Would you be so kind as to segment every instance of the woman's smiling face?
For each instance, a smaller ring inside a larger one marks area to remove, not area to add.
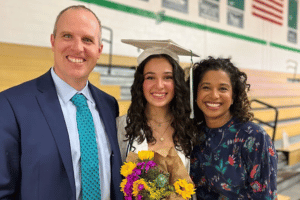
[[[233,93],[230,78],[226,72],[222,70],[210,70],[205,73],[203,77],[198,86],[197,95],[197,104],[200,109],[203,113],[207,124],[211,124],[209,122],[213,122],[217,121],[216,127],[220,127],[224,124],[231,118],[230,107],[233,102]],[[214,128],[213,126],[209,128]]]
[[[170,103],[174,97],[174,87],[173,72],[173,68],[167,59],[163,58],[153,58],[146,64],[144,69],[144,73],[143,92],[149,106],[160,107],[168,107]]]

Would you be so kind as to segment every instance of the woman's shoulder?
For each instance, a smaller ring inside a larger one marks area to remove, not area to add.
[[[251,136],[254,137],[263,137],[267,136],[267,134],[265,130],[258,124],[255,123],[251,121],[244,122],[240,122],[237,120],[235,125],[237,130],[241,133],[239,134],[243,134],[247,137]]]
[[[121,128],[125,128],[125,127],[127,123],[126,122],[127,114],[120,116],[116,118],[116,121],[118,130]]]
[[[125,131],[126,123],[126,119],[127,115],[124,115],[116,118],[117,128],[117,132],[118,142],[121,154],[122,160],[124,162],[126,157],[127,145],[128,142],[124,140],[128,139],[126,137],[126,129]]]
[[[125,128],[127,124],[126,121],[127,115],[124,115],[116,118],[116,122],[118,133],[119,140],[120,138],[123,139],[124,139],[126,134]]]
[[[116,118],[116,121],[119,122],[124,122],[125,121],[126,123],[127,114],[120,116]]]
[[[246,130],[252,130],[253,133],[253,131],[258,132],[265,132],[263,128],[258,124],[255,123],[251,121],[246,121],[248,122],[241,123],[241,129]]]

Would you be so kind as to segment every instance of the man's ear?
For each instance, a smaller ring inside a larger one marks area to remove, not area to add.
[[[55,38],[53,34],[51,34],[50,39],[52,51],[53,51],[55,40]]]
[[[99,60],[101,53],[102,55],[103,48],[103,44],[101,43],[100,47],[99,45],[98,53],[98,57],[97,57]]]

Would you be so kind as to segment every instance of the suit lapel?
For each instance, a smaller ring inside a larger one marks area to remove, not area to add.
[[[105,97],[99,93],[101,92],[96,92],[96,90],[93,85],[89,84],[90,87],[89,87],[94,99],[96,103],[96,105],[100,115],[100,117],[104,125],[105,132],[107,135],[109,139],[111,148],[114,153],[116,153],[113,151],[119,148],[115,145],[118,145],[116,134],[112,134],[112,133],[116,133],[116,123],[115,119],[116,117],[113,112],[116,112],[112,109],[114,109],[111,104],[110,106]]]
[[[66,170],[71,186],[73,194],[76,194],[75,189],[75,184],[73,168],[69,138],[64,118],[58,98],[57,94],[52,77],[49,70],[47,73],[37,79],[37,85],[38,89],[41,93],[36,97],[42,111],[52,133],[54,138],[57,145],[58,150],[61,156],[63,164]]]
[[[123,199],[123,195],[120,190],[119,187],[121,180],[120,170],[121,166],[121,157],[117,139],[116,118],[119,114],[117,102],[110,97],[107,96],[104,92],[100,91],[93,85],[89,84],[89,87],[95,101],[101,119],[104,125],[105,133],[109,139],[110,145],[112,151],[111,160],[111,200],[119,199]]]

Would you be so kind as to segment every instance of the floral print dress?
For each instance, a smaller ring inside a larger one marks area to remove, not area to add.
[[[219,128],[210,129],[206,127],[202,127],[203,134],[201,138],[203,142],[194,148],[191,157],[191,164],[190,173],[196,188],[197,199],[227,200],[241,200],[245,199],[262,200],[266,200],[277,199],[277,185],[276,181],[277,173],[277,163],[278,159],[276,151],[269,136],[261,127],[252,122],[240,123],[237,118],[233,118],[223,126]]]

